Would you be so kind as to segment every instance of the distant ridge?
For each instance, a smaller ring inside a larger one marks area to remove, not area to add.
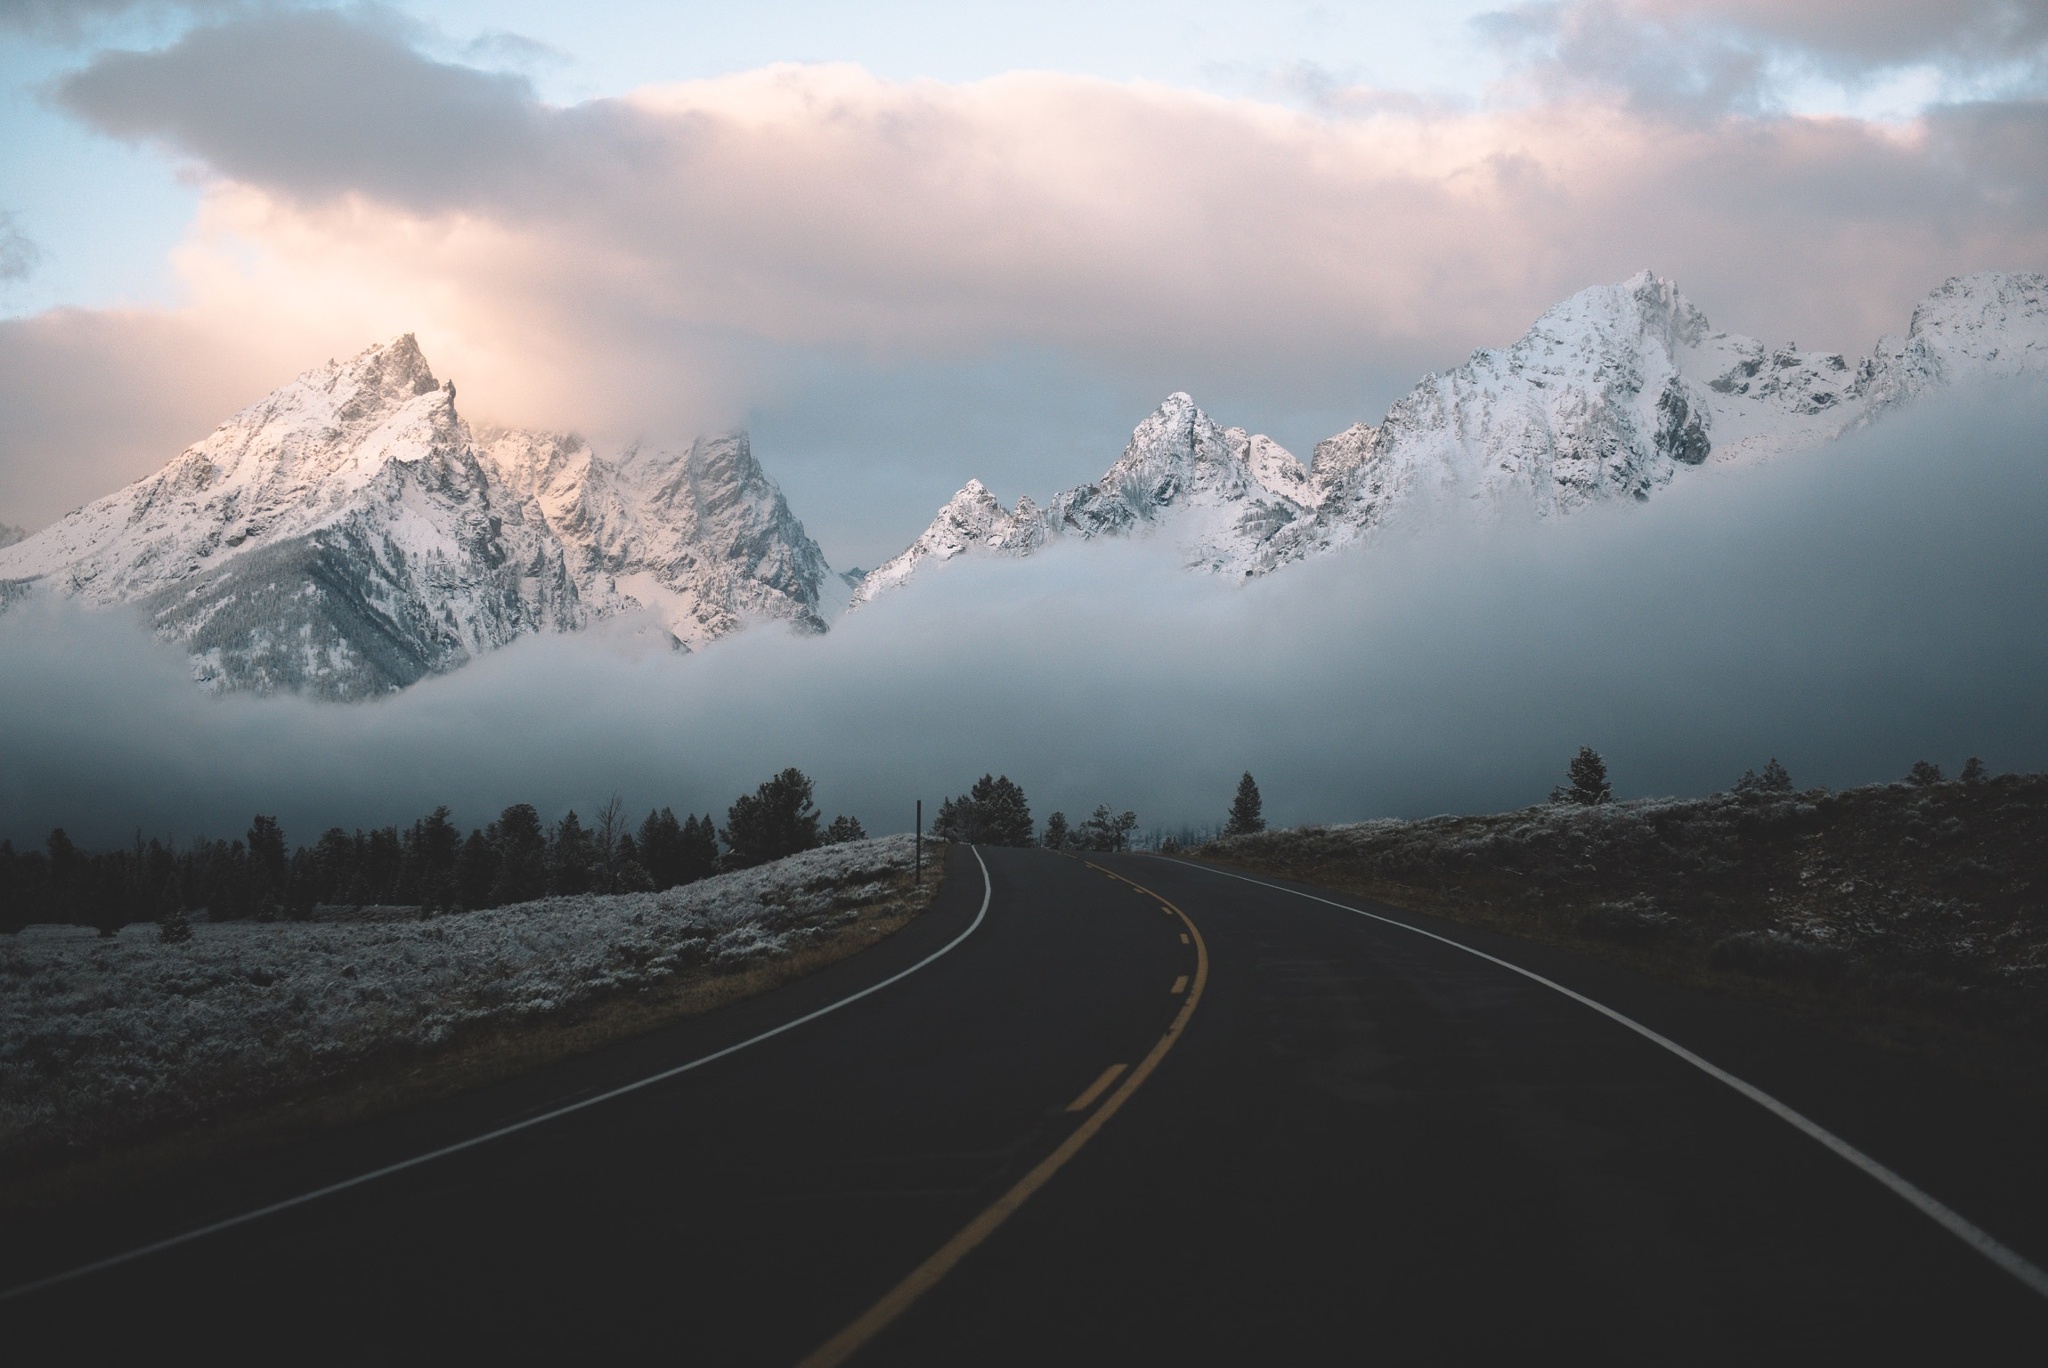
[[[1055,539],[1158,533],[1170,537],[1188,567],[1244,578],[1370,538],[1392,519],[1451,507],[1493,512],[1510,503],[1557,515],[1613,499],[1646,500],[1688,466],[1767,458],[1829,442],[1932,390],[1961,380],[2048,373],[2048,281],[2039,275],[1976,274],[1950,279],[1918,305],[1905,338],[1885,337],[1865,359],[1769,347],[1751,338],[1719,331],[1670,282],[1645,271],[1621,283],[1586,289],[1549,310],[1511,348],[1479,351],[1460,367],[1426,377],[1375,426],[1359,423],[1317,444],[1309,467],[1265,437],[1219,427],[1185,394],[1172,394],[1135,432],[1122,457],[1098,481],[1063,491],[1042,507],[1027,497],[1008,511],[977,481],[969,481],[907,549],[869,572],[854,594],[856,606],[960,555],[1027,556]]]
[[[979,480],[969,480],[906,550],[871,570],[834,573],[740,433],[700,438],[683,451],[632,447],[606,458],[577,435],[470,427],[410,334],[308,372],[233,417],[157,472],[29,536],[0,525],[0,609],[40,592],[138,609],[161,638],[186,645],[203,686],[358,700],[392,692],[525,637],[641,612],[687,651],[764,620],[819,634],[835,602],[857,607],[960,556],[1029,557],[1054,540],[1161,535],[1189,568],[1242,580],[1373,538],[1392,521],[1468,510],[1487,517],[1513,505],[1561,516],[1600,502],[1645,500],[1693,466],[1766,459],[1829,442],[1933,391],[1966,380],[2048,374],[2048,279],[1988,272],[1951,278],[1919,304],[1907,332],[1854,361],[1717,331],[1672,283],[1647,272],[1578,293],[1546,312],[1518,342],[1424,379],[1374,425],[1360,422],[1317,444],[1307,466],[1266,436],[1217,425],[1185,392],[1167,396],[1100,479],[1006,509]]]

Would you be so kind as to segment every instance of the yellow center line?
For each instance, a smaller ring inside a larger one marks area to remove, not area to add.
[[[1177,995],[1186,990],[1188,983],[1187,975],[1180,975],[1174,981],[1169,993]]]
[[[1126,1070],[1127,1064],[1117,1063],[1110,1066],[1091,1084],[1069,1104],[1065,1110],[1070,1113],[1085,1111]]]
[[[1133,887],[1157,899],[1182,921],[1192,938],[1198,959],[1190,992],[1166,1032],[1102,1105],[1083,1120],[1063,1143],[871,1307],[799,1362],[798,1368],[837,1368],[898,1318],[992,1234],[1087,1143],[1149,1077],[1183,1033],[1198,1004],[1206,984],[1209,964],[1205,941],[1186,914],[1156,894],[1133,883]],[[1085,860],[1089,867],[1127,884],[1132,882]]]

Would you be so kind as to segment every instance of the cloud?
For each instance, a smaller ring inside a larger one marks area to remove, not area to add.
[[[192,29],[168,47],[155,52],[106,52],[57,84],[58,101],[101,132],[121,138],[153,138],[202,159],[220,174],[294,194],[319,197],[352,191],[414,208],[437,209],[460,205],[487,186],[501,183],[535,155],[539,107],[525,78],[428,60],[408,46],[406,29],[381,11],[268,12],[239,22]]]
[[[0,210],[0,282],[18,281],[29,277],[41,262],[43,254],[39,246],[21,232],[16,225],[16,215],[8,211]]]
[[[57,823],[98,844],[146,831],[240,832],[252,811],[275,812],[301,841],[327,826],[404,820],[444,801],[473,826],[514,800],[587,812],[607,797],[721,813],[732,797],[788,763],[816,776],[824,809],[857,813],[871,832],[904,829],[913,798],[932,803],[992,770],[1022,782],[1038,817],[1108,802],[1158,824],[1219,819],[1241,770],[1257,775],[1273,818],[1288,823],[1513,806],[1540,800],[1581,743],[1605,752],[1621,795],[1712,791],[1776,754],[1803,784],[1844,785],[1896,778],[1921,756],[1952,766],[1975,752],[1999,769],[2048,767],[2048,642],[2038,628],[2048,610],[2048,396],[2035,392],[1931,404],[1836,448],[1752,468],[1693,471],[1652,501],[1543,523],[1443,529],[1237,585],[1173,569],[1157,543],[1088,544],[1024,562],[964,561],[871,605],[820,639],[753,631],[693,657],[676,657],[629,635],[534,639],[386,701],[356,706],[200,696],[179,656],[119,618],[29,603],[0,616],[0,832],[30,840]]]
[[[0,28],[61,41],[76,41],[111,22],[139,15],[154,16],[190,13],[216,15],[242,8],[240,0],[0,0]]]
[[[972,402],[976,421],[908,422],[863,447],[833,441],[839,475],[789,490],[799,515],[830,523],[827,552],[864,563],[911,538],[934,506],[984,465],[951,434],[989,431],[1022,480],[1027,432],[1046,454],[1036,496],[1105,468],[1150,403],[1184,387],[1219,416],[1305,444],[1383,408],[1423,373],[1514,338],[1559,298],[1650,266],[1675,279],[1723,327],[1855,353],[1903,326],[1915,301],[1952,272],[2048,267],[2048,139],[2031,104],[1956,106],[1902,128],[1842,119],[1751,117],[1677,123],[1593,92],[1481,112],[1322,93],[1319,112],[1148,85],[1031,72],[968,83],[882,80],[849,66],[776,67],[560,107],[538,100],[525,82],[429,59],[374,15],[265,13],[189,33],[165,50],[99,56],[62,86],[67,106],[115,135],[156,141],[195,161],[207,199],[176,264],[190,304],[62,325],[110,349],[66,378],[32,361],[46,321],[0,323],[0,405],[50,415],[34,439],[0,430],[0,516],[34,524],[155,467],[221,417],[307,365],[401,331],[415,331],[474,418],[582,431],[600,440],[685,439],[695,430],[803,408],[817,375],[907,415]],[[182,401],[154,406],[154,437],[111,441],[92,387],[151,344],[122,338],[185,336],[180,366],[247,386],[203,417]]]
[[[1550,96],[1587,92],[1618,93],[1642,114],[1686,118],[1759,113],[1779,107],[1788,87],[1815,74],[1854,88],[1908,69],[1922,69],[1981,96],[1987,82],[2003,94],[2042,94],[2048,56],[2048,4],[2035,0],[1965,0],[1954,4],[1920,0],[1810,0],[1806,3],[1766,3],[1762,0],[1567,0],[1519,5],[1476,18],[1476,30],[1514,63],[1518,76]]]

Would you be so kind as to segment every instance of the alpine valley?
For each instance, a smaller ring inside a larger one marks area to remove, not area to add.
[[[1267,437],[1217,425],[1184,393],[1167,397],[1100,480],[1006,510],[979,481],[969,481],[907,549],[871,572],[835,575],[740,433],[699,439],[684,451],[637,446],[606,456],[575,436],[473,426],[457,412],[455,383],[437,379],[410,335],[308,372],[232,418],[158,472],[13,542],[0,531],[0,607],[46,593],[140,612],[159,637],[188,646],[201,685],[355,700],[392,692],[533,633],[573,631],[631,613],[661,624],[677,648],[693,650],[757,621],[820,634],[851,584],[853,608],[963,555],[1023,557],[1057,540],[1154,534],[1169,540],[1188,568],[1240,580],[1370,540],[1395,521],[1520,507],[1555,516],[1608,500],[1643,500],[1702,464],[1764,460],[1826,444],[1938,388],[2048,372],[2048,278],[1990,272],[1950,279],[1918,305],[1904,338],[1883,338],[1866,358],[1800,352],[1717,330],[1671,283],[1647,273],[1578,293],[1544,314],[1520,341],[1424,379],[1375,425],[1359,423],[1317,444],[1307,466]]]

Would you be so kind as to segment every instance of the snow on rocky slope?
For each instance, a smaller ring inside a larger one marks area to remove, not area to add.
[[[930,565],[967,553],[1026,555],[1053,539],[1153,532],[1168,536],[1188,566],[1243,578],[1371,537],[1395,518],[1465,509],[1492,516],[1511,504],[1554,515],[1615,499],[1645,500],[1685,469],[1706,463],[1763,459],[1829,442],[1938,387],[1978,379],[2048,374],[2048,279],[1988,272],[1950,279],[1920,304],[1904,338],[1881,338],[1872,355],[1857,362],[1719,331],[1670,282],[1643,271],[1625,282],[1583,290],[1545,313],[1518,342],[1505,349],[1483,349],[1458,368],[1426,377],[1375,426],[1360,423],[1318,444],[1308,469],[1268,439],[1218,427],[1184,394],[1175,394],[1138,428],[1123,456],[1100,481],[1061,493],[1042,509],[1027,499],[1008,512],[976,481],[960,492],[916,543],[866,576],[854,599],[864,603]]]
[[[632,605],[654,610],[678,641],[693,648],[730,633],[750,618],[780,618],[809,633],[826,629],[818,611],[820,586],[829,571],[822,554],[753,456],[745,433],[699,439],[683,452],[663,452],[636,446],[608,464],[579,438],[499,429],[482,434],[479,453],[503,485],[531,502],[563,548],[583,595],[610,610]]]
[[[1174,536],[1189,565],[1224,571],[1254,560],[1276,532],[1309,514],[1322,499],[1322,489],[1296,458],[1266,436],[1220,427],[1184,393],[1175,393],[1137,427],[1122,456],[1100,480],[1061,492],[1043,509],[1024,496],[1014,510],[1006,510],[977,479],[959,491],[912,546],[867,574],[854,593],[855,606],[904,581],[924,565],[972,551],[1011,556],[1027,555],[1055,536],[1122,536],[1171,519]]]
[[[653,608],[683,645],[702,644],[753,617],[779,618],[809,632],[824,628],[815,608],[825,561],[738,436],[699,442],[684,454],[633,453],[617,464],[601,460],[576,438],[497,432],[481,448],[456,410],[454,382],[439,383],[410,335],[307,373],[231,419],[158,472],[0,551],[0,604],[40,586],[100,606],[139,605],[160,636],[190,645],[199,681],[218,688],[297,689],[343,700],[389,692],[534,632],[572,630],[631,608]]]
[[[660,893],[558,897],[510,907],[404,922],[197,924],[189,942],[162,945],[154,925],[135,925],[110,940],[82,927],[38,927],[0,940],[0,1154],[112,1140],[219,1107],[282,1095],[396,1050],[435,1047],[465,1029],[541,1019],[618,992],[661,983],[688,969],[729,969],[803,949],[895,899],[914,858],[911,835],[831,846]]]

